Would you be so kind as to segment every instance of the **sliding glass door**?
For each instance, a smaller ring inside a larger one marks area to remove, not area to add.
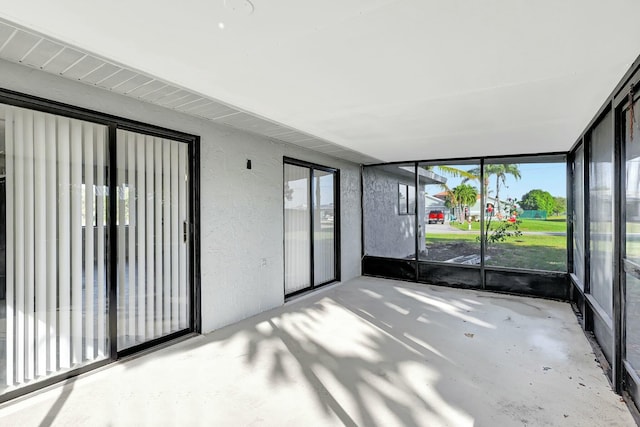
[[[335,280],[336,276],[336,270],[335,247],[336,243],[335,224],[335,216],[336,216],[334,191],[335,183],[334,172],[323,170],[313,169],[312,191],[313,225],[314,230],[313,235],[314,272],[313,276],[314,287]]]
[[[285,240],[284,246],[285,250],[285,294],[290,294],[300,290],[306,289],[311,286],[311,245],[310,170],[304,167],[288,164],[284,164],[284,218]]]
[[[338,248],[337,244],[338,220],[337,195],[338,170],[287,159],[284,165],[284,215],[285,287],[285,294],[290,295],[337,280],[338,280]]]
[[[192,263],[193,244],[190,142],[196,140],[184,135],[184,140],[165,138],[121,129],[113,121],[98,123],[4,104],[0,106],[0,401],[53,381],[62,374],[71,375],[126,354],[164,339],[194,330]]]
[[[2,307],[3,382],[7,391],[54,374],[94,362],[108,357],[106,254],[107,158],[107,128],[101,125],[0,104],[0,115],[3,119],[2,158],[2,180],[0,184],[0,197],[4,203],[1,236],[5,271]]]
[[[187,144],[180,142],[122,130],[117,131],[118,167],[117,171],[118,193],[117,225],[118,233],[118,349],[124,349],[189,327],[190,297],[188,274],[188,248],[189,188]]]

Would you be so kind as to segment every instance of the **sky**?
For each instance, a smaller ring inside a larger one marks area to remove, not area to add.
[[[539,189],[550,192],[552,196],[566,197],[566,163],[546,163],[540,164],[533,163],[518,165],[522,177],[518,180],[507,174],[506,186],[501,184],[500,193],[500,199],[505,200],[509,198],[520,200],[524,194],[533,189]],[[297,176],[288,180],[289,188],[294,191],[291,194],[291,200],[285,200],[285,209],[306,207],[307,199],[308,183],[307,179],[301,179]],[[331,175],[321,176],[320,183],[322,204],[327,203],[333,199],[333,183]],[[433,171],[446,177],[448,187],[453,188],[462,182],[462,178],[453,178],[442,173],[437,168]],[[427,194],[434,195],[444,190],[438,185],[431,185],[426,188]],[[458,169],[467,170],[472,169],[474,165],[447,165]],[[489,189],[495,189],[495,177],[491,177]],[[471,184],[479,188],[478,182],[471,182]]]
[[[566,197],[566,163],[545,163],[541,164],[531,163],[529,164],[519,164],[518,167],[520,171],[521,177],[518,181],[510,175],[507,175],[506,182],[506,187],[501,184],[500,191],[500,199],[504,200],[508,198],[521,199],[523,195],[533,189],[539,189],[550,192],[552,196],[561,197]],[[453,188],[461,182],[462,178],[454,178],[442,173],[435,168],[434,173],[441,174],[447,178],[447,184],[449,188]],[[443,189],[431,187],[426,189],[429,194],[441,192]],[[472,168],[472,165],[457,166],[450,165],[463,170],[468,170]],[[489,189],[495,189],[495,177],[491,177]],[[478,184],[473,182],[470,184],[478,187]]]
[[[308,201],[308,177],[302,178],[298,176],[287,180],[289,189],[291,190],[290,199],[285,199],[285,209],[306,208]],[[333,203],[333,175],[329,174],[327,175],[320,176],[320,204],[324,206],[329,203]],[[316,179],[313,183],[317,183]],[[317,204],[317,201],[313,202]]]

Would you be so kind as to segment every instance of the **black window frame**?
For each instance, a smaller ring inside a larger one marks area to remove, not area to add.
[[[415,187],[409,184],[398,182],[398,215],[415,215],[416,207],[415,209],[416,200],[415,191]],[[406,196],[405,199],[404,204],[401,199],[401,189],[404,188]],[[400,208],[404,207],[404,209]]]

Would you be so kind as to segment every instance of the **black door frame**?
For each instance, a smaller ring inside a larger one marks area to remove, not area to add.
[[[117,352],[117,303],[109,303],[108,321],[109,354],[107,358],[47,377],[0,395],[0,403],[10,400],[112,363],[124,357],[189,334],[201,332],[201,297],[200,220],[200,136],[193,135],[141,122],[18,92],[0,87],[0,104],[4,104],[85,121],[106,126],[108,130],[107,138],[108,160],[107,166],[109,194],[116,194],[117,182],[115,173],[117,162],[116,130],[121,129],[174,140],[188,144],[188,171],[190,179],[189,196],[189,211],[190,235],[188,252],[189,262],[190,312],[189,327],[185,329]],[[110,302],[117,302],[117,232],[116,223],[113,219],[117,217],[117,197],[109,197],[107,220],[107,294]]]
[[[340,243],[340,172],[339,169],[291,158],[285,156],[283,159],[283,184],[284,182],[284,169],[286,165],[291,165],[309,169],[309,177],[310,181],[309,194],[310,207],[309,211],[310,219],[310,286],[287,294],[286,289],[286,285],[283,281],[283,285],[285,298],[290,298],[298,295],[341,280]],[[334,178],[333,184],[334,202],[334,268],[335,274],[334,278],[319,284],[315,285],[314,227],[313,178],[315,170],[323,171],[332,174]],[[283,230],[285,230],[284,215],[284,197],[283,200]],[[283,254],[284,250],[285,240],[283,235]],[[286,274],[286,264],[285,263],[284,270]],[[286,263],[286,257],[283,261]]]

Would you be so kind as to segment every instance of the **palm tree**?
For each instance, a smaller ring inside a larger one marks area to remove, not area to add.
[[[477,200],[478,192],[477,188],[467,184],[460,184],[453,189],[448,192],[448,197],[453,205],[455,206],[458,211],[456,214],[459,222],[462,222],[461,218],[462,216],[462,210],[464,206],[472,206]]]
[[[464,178],[464,182],[478,178],[469,171],[454,167],[445,165],[421,165],[419,166],[425,170],[432,171],[436,169],[438,173],[455,178]],[[459,220],[460,216],[460,212],[455,212],[460,206],[456,197],[445,181],[439,185],[447,195],[446,197],[445,206],[449,204],[448,208],[454,207],[454,213]],[[470,204],[470,205],[474,204],[476,199]],[[477,198],[477,189],[475,189],[476,193]]]
[[[486,198],[491,177],[496,176],[495,200],[494,209],[489,218],[485,221],[484,232],[484,241],[486,246],[488,247],[490,237],[489,233],[491,229],[491,222],[494,212],[500,212],[500,199],[499,201],[500,184],[506,185],[507,174],[513,176],[516,180],[522,178],[517,164],[485,164],[484,169],[483,185],[484,197]],[[468,172],[480,177],[480,169],[479,167],[468,171]],[[515,236],[519,232],[516,225],[515,227]]]
[[[430,165],[421,165],[420,167],[425,170],[432,171],[435,169],[443,175],[447,175],[456,178],[462,177],[466,180],[477,179],[475,175],[472,174],[471,171],[467,171],[454,167],[443,165],[436,165],[438,166]]]
[[[500,192],[500,185],[506,185],[507,175],[511,175],[517,180],[521,178],[518,164],[484,164],[484,172],[483,187],[485,199],[489,192],[490,177],[495,176],[496,180],[495,193],[495,208],[499,210],[500,206],[499,194]],[[480,174],[480,167],[476,167],[466,172],[475,176],[475,180],[479,180]],[[466,182],[469,179],[465,179]]]

